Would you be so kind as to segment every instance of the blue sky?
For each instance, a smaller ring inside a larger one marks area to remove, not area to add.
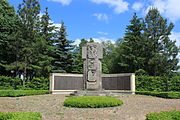
[[[175,26],[170,37],[174,40],[176,39],[178,45],[180,45],[180,7],[177,5],[180,5],[180,0],[39,0],[41,5],[41,13],[43,13],[46,7],[48,7],[50,16],[53,22],[57,26],[59,26],[62,19],[67,27],[68,39],[73,40],[77,43],[83,38],[88,39],[93,38],[97,41],[101,41],[108,40],[115,41],[119,38],[123,37],[127,25],[129,25],[129,22],[132,18],[134,12],[136,12],[139,17],[145,17],[148,10],[151,6],[157,7],[159,10],[162,16],[173,22]],[[18,4],[22,3],[22,0],[8,0],[10,4],[15,6],[17,11]]]

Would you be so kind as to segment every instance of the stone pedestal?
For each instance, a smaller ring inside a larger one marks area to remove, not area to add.
[[[86,90],[82,91],[74,92],[75,93],[69,95],[73,96],[109,96],[110,97],[111,96],[111,92],[108,92],[103,90],[97,91]]]

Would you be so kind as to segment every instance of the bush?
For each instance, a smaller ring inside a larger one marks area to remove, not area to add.
[[[110,97],[94,96],[81,96],[79,97],[70,97],[64,101],[64,106],[71,107],[86,108],[95,108],[110,107],[118,106],[124,103],[120,100],[115,98]]]
[[[37,112],[18,112],[4,113],[0,112],[0,120],[41,120],[42,118],[41,114]]]
[[[22,80],[18,78],[14,78],[5,76],[0,76],[0,89],[5,89],[3,90],[8,89],[20,89],[18,88],[23,85],[20,84],[22,84]]]
[[[158,92],[165,91],[180,91],[180,86],[179,88],[180,82],[180,76],[169,77],[167,76],[136,76],[136,90],[139,91],[160,91]]]
[[[180,111],[169,111],[167,112],[153,113],[147,114],[146,116],[146,120],[180,120]]]
[[[32,89],[37,90],[49,90],[49,80],[50,79],[41,77],[39,78],[33,78],[32,80],[28,80],[25,84],[25,86],[22,85],[22,80],[19,78],[15,78],[4,76],[0,76],[0,90],[21,90],[19,89],[24,90],[28,90]]]
[[[180,99],[180,92],[159,92],[145,91],[136,91],[136,94],[148,95],[153,96],[165,98],[176,99]]]
[[[47,90],[0,90],[0,97],[15,97],[24,96],[35,95],[47,94],[51,93]]]
[[[29,88],[36,90],[49,90],[49,80],[50,79],[41,77],[39,78],[34,78],[30,81],[26,83],[26,87]]]

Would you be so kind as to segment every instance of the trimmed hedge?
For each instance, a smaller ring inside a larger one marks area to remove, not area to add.
[[[146,115],[146,120],[180,120],[180,111],[169,111],[167,112],[154,113],[150,113]]]
[[[180,76],[175,76],[171,77],[165,76],[136,76],[136,90],[139,91],[160,91],[158,92],[165,91],[180,91],[180,86],[179,88],[180,82]]]
[[[42,120],[42,115],[38,112],[16,112],[6,113],[0,112],[0,120]]]
[[[11,89],[19,89],[22,85],[22,80],[19,78],[15,78],[4,76],[0,76],[0,89],[6,90],[6,89],[10,90]]]
[[[25,96],[36,95],[47,94],[51,93],[47,90],[0,90],[0,97],[14,97]]]
[[[110,97],[94,96],[81,96],[79,97],[70,97],[64,101],[64,106],[70,107],[85,108],[95,108],[110,107],[118,106],[124,103],[120,100],[115,98]]]
[[[176,99],[180,99],[180,92],[159,92],[145,91],[136,91],[136,94],[148,95],[153,96],[165,98]]]
[[[34,78],[30,80],[26,81],[25,86],[23,86],[22,82],[23,82],[20,78],[16,78],[4,76],[0,76],[0,90],[32,90],[30,89],[37,90],[49,90],[49,78],[40,77],[38,78]]]

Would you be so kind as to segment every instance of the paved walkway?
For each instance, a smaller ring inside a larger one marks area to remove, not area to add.
[[[145,116],[147,113],[174,110],[180,110],[180,99],[166,99],[154,97],[145,96],[141,95],[127,95],[119,97],[118,98],[122,100],[123,100],[124,104],[122,106],[109,108],[99,108],[95,109],[89,108],[84,109],[82,108],[68,108],[63,106],[63,101],[67,98],[63,95],[38,95],[36,96],[29,96],[12,98],[8,97],[0,97],[0,111],[3,112],[24,111],[29,112],[27,111],[40,112],[43,116],[43,120],[145,120]]]

